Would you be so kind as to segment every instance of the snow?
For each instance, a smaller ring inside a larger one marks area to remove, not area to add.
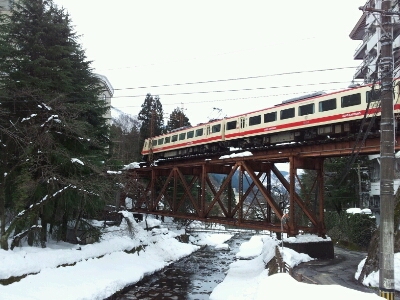
[[[85,164],[80,160],[77,158],[72,158],[71,161],[72,163],[76,163],[75,162],[80,164],[83,165]]]
[[[219,159],[224,159],[228,158],[241,157],[251,156],[254,155],[250,152],[248,151],[244,151],[246,152],[236,153],[228,155],[221,156]]]
[[[371,210],[367,208],[363,209],[357,208],[350,208],[345,211],[349,214],[372,214]]]
[[[127,170],[131,169],[140,168],[140,164],[137,162],[133,162],[129,164],[124,166],[123,170]]]
[[[394,280],[395,290],[400,290],[400,253],[395,253],[394,256],[394,267],[395,273]],[[362,282],[365,286],[378,287],[379,287],[379,270],[375,272],[373,272],[364,278]],[[359,263],[357,271],[355,274],[355,279],[358,280],[361,274],[361,272],[366,260],[366,258]]]
[[[176,237],[186,231],[165,227],[159,220],[149,216],[142,222],[136,223],[131,213],[121,212],[125,217],[119,226],[107,227],[100,242],[88,245],[75,245],[62,242],[49,242],[47,248],[31,247],[25,246],[8,251],[0,250],[0,280],[29,274],[16,282],[6,285],[0,285],[0,299],[28,300],[39,299],[103,299],[153,273],[165,267],[169,264],[198,250],[200,246],[209,245],[221,250],[230,250],[226,243],[233,235],[225,233],[197,232],[192,234],[187,244],[179,242]],[[248,299],[269,299],[280,298],[284,295],[283,299],[320,299],[321,295],[334,295],[341,300],[350,299],[382,299],[374,294],[367,294],[335,285],[319,286],[297,282],[287,274],[279,274],[268,276],[268,270],[265,266],[274,255],[278,242],[275,238],[265,235],[254,235],[240,246],[236,261],[232,263],[223,282],[217,285],[210,296],[213,300]],[[310,256],[279,246],[283,258],[291,267],[310,260]],[[204,224],[194,221],[191,226],[195,228],[207,228]],[[303,239],[315,240],[309,236]],[[216,230],[224,228],[216,226]],[[397,263],[400,257],[396,257]],[[301,236],[296,239],[302,240]],[[397,264],[396,269],[400,268]]]

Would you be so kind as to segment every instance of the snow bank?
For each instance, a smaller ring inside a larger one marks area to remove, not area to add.
[[[160,228],[150,231],[144,230],[145,222],[136,223],[131,213],[123,212],[124,216],[129,220],[132,226],[129,227],[125,218],[119,227],[110,227],[99,243],[82,246],[65,243],[49,244],[48,248],[25,247],[17,248],[13,251],[0,250],[0,278],[4,279],[13,276],[36,273],[35,275],[29,275],[19,281],[5,286],[0,285],[0,299],[42,299],[103,299],[112,295],[123,288],[140,280],[145,276],[163,268],[172,262],[180,259],[199,249],[199,246],[181,243],[175,239],[176,233]],[[155,226],[160,224],[159,220],[148,218],[148,223]]]

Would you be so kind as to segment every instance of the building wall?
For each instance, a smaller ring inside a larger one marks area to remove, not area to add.
[[[102,94],[101,92],[100,98],[106,101],[109,108],[105,116],[108,120],[109,125],[111,126],[112,121],[111,116],[111,98],[113,97],[114,91],[114,90],[111,84],[106,76],[99,74],[94,74],[100,79],[102,90]]]
[[[378,65],[380,57],[381,48],[380,41],[381,36],[380,21],[380,15],[376,13],[364,12],[350,34],[350,38],[354,40],[360,40],[360,44],[356,49],[354,55],[354,59],[360,61],[360,65],[354,75],[354,79],[361,79],[366,83],[370,83],[380,78]],[[371,162],[371,166],[369,172],[370,181],[369,202],[369,207],[378,219],[380,207],[380,154],[368,156]],[[398,23],[393,26],[393,48],[394,64],[393,77],[400,77],[400,26],[399,17],[395,16],[392,23]],[[400,155],[396,155],[394,187],[395,194],[400,185]],[[366,3],[366,7],[381,9],[382,0],[371,0]],[[396,11],[399,9],[397,1],[393,10]],[[359,4],[364,5],[364,1]]]
[[[10,7],[13,1],[11,0],[0,0],[0,13],[9,13]]]

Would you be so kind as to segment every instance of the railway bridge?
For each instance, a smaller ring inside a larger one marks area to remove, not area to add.
[[[203,157],[189,157],[180,159],[158,161],[157,165],[137,167],[128,171],[128,182],[121,197],[124,202],[127,196],[132,199],[132,211],[137,212],[217,223],[236,227],[271,231],[279,233],[284,232],[291,236],[295,236],[301,231],[325,236],[326,231],[324,223],[324,178],[323,162],[326,157],[349,156],[355,153],[362,155],[380,153],[380,138],[365,139],[361,145],[357,145],[355,141],[334,141],[310,145],[286,144],[267,149],[255,149],[250,152],[239,151],[234,155],[218,155]],[[310,190],[301,192],[303,199],[296,190],[305,188],[298,173],[299,169],[315,170],[317,176]],[[273,196],[272,173],[288,195],[288,202],[283,204]],[[289,174],[285,177],[276,167],[276,163],[289,163]],[[395,146],[396,151],[400,150],[400,136],[396,136]],[[238,181],[237,193],[233,192],[232,181]],[[220,180],[215,182],[215,173]]]

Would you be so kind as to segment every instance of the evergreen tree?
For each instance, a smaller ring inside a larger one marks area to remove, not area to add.
[[[111,128],[111,135],[113,142],[112,153],[113,159],[125,165],[135,161],[139,161],[141,157],[139,145],[140,139],[140,123],[136,117],[132,117],[126,114],[121,114],[117,119],[113,119],[113,124]]]
[[[108,186],[102,175],[109,145],[109,128],[104,115],[108,108],[106,102],[99,99],[100,82],[93,73],[81,47],[77,42],[78,37],[73,30],[69,16],[64,9],[60,9],[50,0],[22,0],[15,3],[11,11],[11,15],[6,17],[0,29],[0,65],[1,109],[8,112],[7,119],[12,126],[7,127],[8,132],[1,137],[4,147],[0,149],[2,173],[7,175],[3,181],[1,190],[4,200],[0,202],[3,221],[7,209],[12,219],[6,231],[2,221],[1,236],[2,248],[7,249],[7,240],[13,230],[21,236],[31,234],[31,229],[41,228],[41,240],[43,246],[47,235],[47,225],[59,233],[59,237],[65,240],[68,223],[73,220],[76,231],[83,216],[89,216],[102,207]],[[28,240],[32,244],[32,234]]]
[[[167,121],[166,131],[170,131],[181,127],[191,126],[191,125],[188,118],[180,108],[175,108],[173,112],[170,115],[168,122]]]
[[[140,136],[140,149],[142,149],[145,139],[151,137],[151,134],[153,137],[163,133],[164,131],[163,110],[162,105],[158,96],[152,96],[151,94],[147,94],[141,109],[138,116],[138,120],[141,121]]]

